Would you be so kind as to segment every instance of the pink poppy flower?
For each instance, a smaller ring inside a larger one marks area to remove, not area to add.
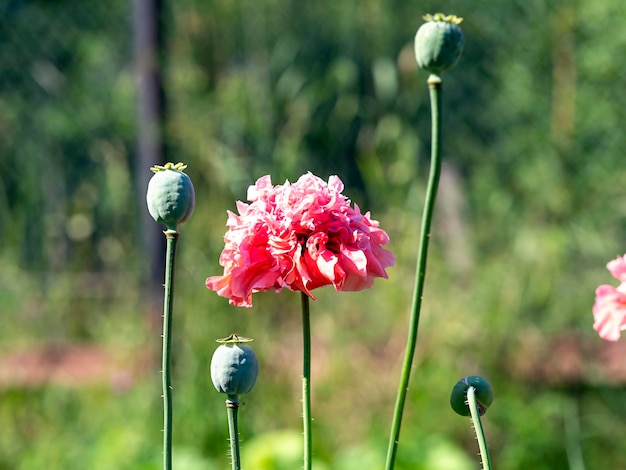
[[[602,285],[597,288],[595,302],[593,307],[594,323],[593,327],[598,332],[600,337],[606,340],[613,341],[617,341],[620,337],[620,332],[626,329],[626,256],[616,258],[608,263],[607,267],[614,277],[622,283],[616,288],[609,285]]]
[[[387,278],[386,268],[394,264],[395,256],[381,246],[389,242],[388,234],[378,227],[378,222],[370,218],[369,212],[362,215],[358,206],[350,207],[350,200],[341,194],[344,185],[338,176],[330,176],[328,183],[308,172],[292,184],[272,185],[270,176],[261,177],[248,190],[247,198],[250,204],[237,201],[238,214],[228,211],[228,230],[224,237],[225,243],[219,262],[224,268],[224,275],[209,277],[205,285],[230,301],[232,305],[250,307],[252,293],[274,289],[277,293],[284,287],[305,293],[314,300],[311,290],[331,284],[338,291],[358,291],[370,287],[376,277]]]

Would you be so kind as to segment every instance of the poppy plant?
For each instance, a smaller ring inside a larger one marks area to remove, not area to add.
[[[600,285],[596,290],[595,302],[593,307],[594,323],[593,327],[598,333],[601,338],[610,341],[617,341],[620,337],[620,332],[626,329],[626,255],[618,257],[607,264],[607,268],[615,278],[622,282],[617,288],[610,285]]]
[[[311,358],[310,316],[309,299],[315,299],[311,290],[331,284],[338,291],[358,291],[370,287],[376,277],[387,278],[386,269],[394,264],[396,257],[382,246],[389,242],[389,237],[370,216],[369,212],[362,214],[357,204],[351,206],[351,201],[342,194],[344,186],[339,176],[331,176],[327,182],[309,172],[293,183],[273,186],[269,175],[261,177],[247,190],[248,203],[237,201],[238,214],[228,211],[228,229],[224,237],[225,245],[220,257],[220,264],[224,269],[223,276],[208,277],[205,285],[236,306],[252,307],[252,293],[270,290],[280,291],[284,287],[301,293],[303,342],[302,402],[303,406],[304,470],[312,469],[312,433],[310,368]]]
[[[350,200],[342,194],[344,186],[339,176],[331,176],[327,182],[309,172],[293,183],[273,186],[269,175],[261,177],[248,189],[247,198],[250,203],[237,202],[238,215],[228,210],[228,230],[224,237],[225,245],[220,257],[220,265],[224,267],[224,275],[209,277],[205,285],[227,299],[234,306],[252,307],[252,293],[270,290],[280,291],[283,287],[302,292],[314,300],[311,290],[331,284],[338,291],[358,291],[370,287],[376,277],[387,278],[386,269],[394,264],[396,257],[382,246],[389,242],[389,237],[370,216],[369,212],[362,214],[358,206],[351,207]]]

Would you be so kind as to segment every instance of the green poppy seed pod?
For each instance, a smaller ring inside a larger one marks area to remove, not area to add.
[[[453,67],[457,62],[462,54],[464,43],[464,35],[462,30],[459,25],[463,19],[452,15],[438,14],[424,16],[425,23],[419,28],[416,34],[414,44],[416,59],[419,67],[432,73],[437,75],[443,71]]]
[[[194,211],[195,203],[195,194],[193,185],[190,178],[183,171],[187,166],[181,163],[173,164],[169,162],[163,166],[155,166],[150,169],[155,173],[149,182],[146,197],[149,212],[155,221],[166,226],[168,230],[178,231],[178,226],[188,220]]]
[[[248,392],[254,387],[258,373],[258,362],[255,354],[252,348],[245,343],[253,340],[233,334],[228,337],[217,341],[222,344],[217,348],[212,357],[210,368],[212,382],[218,392],[233,396],[244,394]]]
[[[470,386],[475,388],[475,395],[481,417],[493,401],[493,392],[491,386],[488,381],[481,377],[477,376],[469,376],[460,380],[455,385],[452,390],[450,398],[450,403],[453,410],[458,414],[464,416],[470,416],[470,410],[468,404],[467,391]]]

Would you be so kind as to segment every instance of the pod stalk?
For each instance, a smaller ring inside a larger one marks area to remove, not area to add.
[[[232,470],[240,470],[241,467],[240,462],[240,445],[239,441],[238,418],[239,400],[237,395],[228,395],[226,402],[229,432],[230,452]]]
[[[388,447],[385,470],[392,470],[395,464],[403,413],[407,395],[412,365],[417,342],[417,338],[426,270],[431,227],[441,170],[442,110],[441,92],[442,82],[438,75],[433,74],[427,79],[430,92],[432,128],[431,159],[430,171],[423,214],[419,243],[416,273],[416,279],[406,348],[397,395]]]
[[[172,437],[173,417],[172,394],[171,371],[171,346],[174,293],[174,270],[176,249],[179,233],[174,230],[168,230],[164,232],[166,239],[166,251],[165,284],[162,344],[162,387],[164,428],[163,445],[163,465],[165,470],[172,470]]]
[[[483,470],[491,470],[491,463],[484,432],[480,416],[484,413],[484,408],[477,402],[476,395],[476,389],[474,386],[470,386],[467,391],[467,398],[472,420],[479,446],[479,449],[482,461]]]
[[[311,406],[311,387],[310,383],[311,377],[311,338],[309,298],[303,291],[301,295],[303,338],[303,367],[302,390],[303,420],[304,448],[303,452],[304,470],[311,470],[312,466],[312,429]]]

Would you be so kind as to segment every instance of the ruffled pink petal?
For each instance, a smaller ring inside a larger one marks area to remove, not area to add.
[[[626,328],[626,295],[614,287],[607,285],[601,285],[596,290],[596,296],[593,308],[594,322],[593,326],[601,338],[611,341],[617,341],[620,337],[620,332]]]
[[[323,282],[335,284],[335,268],[338,262],[336,255],[325,249],[317,250],[316,256],[311,258],[315,261],[315,265],[317,269],[317,277],[323,279]]]
[[[214,276],[206,279],[206,285],[209,289],[214,290],[221,296],[229,299],[231,305],[243,307],[251,307],[251,294],[246,298],[239,297],[233,294],[230,289],[230,283],[231,279],[229,274],[224,276]]]
[[[352,274],[348,274],[345,278],[341,291],[352,292],[364,290],[372,286],[374,281],[374,277],[369,276],[363,277],[358,275]]]
[[[363,278],[367,276],[368,272],[368,262],[367,255],[361,250],[346,246],[342,246],[341,251],[341,263],[345,271],[351,275],[355,275]]]
[[[372,250],[368,254],[368,263],[370,275],[383,278],[389,278],[386,272],[386,268],[393,266],[395,263],[395,257],[392,252],[376,245],[372,247]]]
[[[626,282],[626,255],[624,256],[620,256],[615,259],[611,261],[607,264],[607,268],[612,274],[616,278],[621,282]]]
[[[221,296],[229,298],[231,293],[230,286],[230,274],[222,276],[214,276],[207,278],[205,283],[206,287],[217,292]]]
[[[247,197],[248,201],[253,202],[263,198],[267,194],[272,190],[271,178],[269,174],[258,179],[255,184],[249,187],[247,193]]]

